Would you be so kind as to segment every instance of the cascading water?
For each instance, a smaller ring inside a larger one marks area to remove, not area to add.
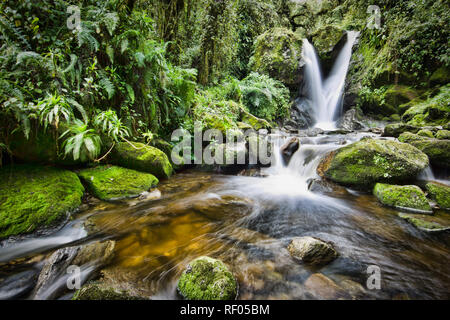
[[[322,79],[320,64],[317,54],[312,44],[306,39],[303,40],[303,55],[305,62],[305,75],[307,96],[313,106],[314,114],[315,126],[325,130],[335,129],[335,117],[339,115],[342,103],[342,96],[351,56],[353,46],[357,38],[359,33],[355,31],[347,31],[347,41],[340,53],[327,79]]]

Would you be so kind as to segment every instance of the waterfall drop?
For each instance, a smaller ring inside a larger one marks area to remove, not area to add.
[[[342,98],[344,89],[346,76],[348,71],[353,46],[357,38],[359,33],[355,31],[347,31],[347,41],[339,54],[327,79],[323,79],[318,56],[312,44],[306,39],[303,40],[303,55],[305,62],[305,78],[307,93],[307,97],[310,101],[313,107],[313,117],[315,122],[314,126],[326,130],[335,129],[335,118],[341,114]]]

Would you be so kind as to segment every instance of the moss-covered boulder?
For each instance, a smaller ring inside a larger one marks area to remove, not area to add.
[[[450,82],[450,68],[445,66],[442,66],[433,72],[429,79],[430,85],[444,85]]]
[[[122,142],[117,144],[113,150],[111,157],[111,161],[115,164],[123,167],[153,174],[160,179],[164,179],[170,177],[173,172],[173,169],[167,156],[164,152],[154,147],[148,146],[144,144],[135,142],[130,143],[126,142]]]
[[[426,189],[428,192],[431,198],[436,201],[440,208],[448,210],[450,210],[450,186],[443,184],[435,182],[430,182],[426,184]]]
[[[442,232],[450,230],[450,225],[448,217],[440,216],[435,216],[415,214],[411,214],[399,213],[398,216],[411,224],[420,230],[432,233],[433,232]]]
[[[392,124],[388,124],[384,129],[383,136],[388,137],[399,137],[402,133],[407,132],[417,133],[420,129],[420,127],[415,127],[417,126],[410,125],[403,123],[394,123]]]
[[[242,109],[241,112],[241,118],[242,122],[247,124],[251,126],[252,129],[257,131],[261,129],[265,129],[270,130],[272,127],[268,121],[264,119],[258,118],[250,113]]]
[[[435,134],[436,139],[443,140],[450,140],[450,130],[439,130],[436,134],[436,136]]]
[[[81,205],[81,198],[84,192],[84,188],[76,174],[70,171],[49,167],[26,165],[17,165],[15,166],[7,166],[0,169],[0,239],[8,237],[32,232],[41,228],[50,227],[67,217],[67,214],[76,209]]]
[[[288,247],[288,250],[292,257],[298,260],[308,264],[315,265],[323,265],[328,263],[332,261],[337,258],[338,254],[331,244],[325,242],[319,239],[314,238],[309,236],[307,237],[300,237],[292,239]]]
[[[392,185],[377,183],[374,188],[373,193],[382,204],[400,209],[405,209],[425,213],[432,213],[432,209],[423,191],[419,187],[412,185],[398,186],[400,185]]]
[[[224,263],[219,260],[203,256],[191,261],[181,276],[178,283],[177,288],[179,292],[185,299],[192,300],[232,300],[236,298],[237,294],[237,282],[233,275],[225,265]]]
[[[114,166],[100,166],[82,170],[77,174],[85,184],[91,194],[100,199],[105,201],[136,197],[154,187],[159,183],[158,179],[151,174]]]
[[[98,281],[97,282],[93,282],[83,285],[80,289],[76,291],[72,299],[73,300],[144,300],[143,298],[130,295],[127,291],[121,290],[116,289],[108,286]]]
[[[401,143],[394,141],[365,138],[360,141],[344,147],[330,154],[324,158],[318,168],[318,173],[338,183],[363,189],[370,188],[377,182],[384,182],[393,183],[410,180],[414,178],[424,169],[429,165],[428,156],[409,144]]]
[[[418,130],[417,135],[430,138],[434,138],[434,135],[432,131],[428,129],[423,129],[419,131]]]
[[[345,31],[338,27],[333,25],[327,25],[318,29],[311,35],[312,43],[317,51],[318,55],[323,61],[327,61],[331,59],[334,51],[338,44],[343,38],[345,34]]]
[[[431,164],[444,168],[450,168],[450,140],[442,140],[431,138],[429,138],[407,132],[405,132],[399,136],[398,140],[402,142],[410,144],[420,150],[428,156],[430,160]]]
[[[268,75],[273,78],[278,80],[289,86],[298,85],[301,80],[299,71],[301,66],[300,63],[302,51],[302,41],[291,30],[284,28],[275,28],[267,31],[258,37],[255,41],[255,49],[254,54],[251,58],[249,63],[250,69],[259,73]]]

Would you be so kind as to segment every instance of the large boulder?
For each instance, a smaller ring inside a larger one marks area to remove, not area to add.
[[[450,210],[450,186],[443,184],[435,182],[430,182],[426,184],[426,189],[428,192],[431,198],[436,201],[440,208],[448,210]]]
[[[151,174],[114,166],[97,166],[97,167],[81,170],[78,174],[81,179],[87,186],[90,193],[101,200],[114,200],[137,197],[143,193],[156,186],[159,182],[157,178]]]
[[[317,51],[320,58],[325,65],[329,69],[331,63],[337,55],[340,48],[344,45],[344,41],[345,31],[338,27],[331,25],[327,25],[318,29],[311,35],[312,43]]]
[[[258,37],[255,42],[255,49],[254,54],[251,58],[249,63],[251,70],[255,71],[259,73],[268,75],[273,78],[278,80],[289,86],[295,86],[299,84],[301,80],[299,71],[301,67],[300,63],[302,51],[302,41],[291,30],[284,28],[275,28],[267,31]]]
[[[430,138],[406,132],[399,136],[398,140],[402,142],[407,143],[415,147],[420,150],[428,156],[430,160],[431,164],[439,167],[446,168],[450,168],[450,140],[442,140]]]
[[[192,261],[191,261],[179,279],[177,287],[179,293],[187,300],[234,300],[237,295],[237,281],[224,263],[219,260],[208,257],[200,257]]]
[[[413,179],[424,169],[429,165],[428,156],[411,145],[394,141],[366,138],[364,138],[360,141],[344,147],[327,155],[322,161],[318,168],[318,173],[336,182],[341,184],[364,189],[371,188],[375,183],[380,182],[392,183],[406,181]]]
[[[113,150],[111,157],[111,161],[115,164],[123,167],[153,174],[160,179],[164,179],[170,177],[173,172],[173,169],[167,156],[164,152],[156,148],[140,143],[134,142],[130,143],[126,142],[122,142],[117,144]]]
[[[0,239],[8,237],[32,232],[39,229],[50,227],[65,219],[69,213],[77,209],[81,204],[81,198],[84,192],[84,188],[76,174],[70,171],[49,167],[26,165],[16,165],[14,166],[7,166],[0,169]]]
[[[419,187],[412,185],[398,186],[400,185],[392,185],[377,183],[374,188],[373,193],[382,204],[400,209],[404,209],[424,213],[432,213],[432,209],[423,191]]]
[[[301,237],[292,239],[288,247],[288,250],[292,257],[298,260],[311,265],[323,265],[328,263],[332,261],[337,258],[338,254],[331,244],[325,242],[319,239],[307,236],[308,237]]]

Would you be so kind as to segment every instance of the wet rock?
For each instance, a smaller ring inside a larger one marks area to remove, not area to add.
[[[144,144],[136,142],[129,143],[127,142],[121,142],[116,145],[110,157],[112,163],[127,168],[152,174],[161,180],[169,177],[173,174],[173,169],[167,156],[164,152],[154,147],[148,146]]]
[[[304,284],[306,292],[310,294],[317,299],[331,300],[340,299],[350,299],[351,297],[340,287],[332,280],[324,275],[320,273],[315,273],[308,278]]]
[[[325,242],[319,239],[307,236],[308,237],[301,237],[292,239],[292,240],[288,247],[288,250],[292,257],[298,260],[311,265],[323,265],[328,263],[332,261],[337,258],[338,254],[331,244]]]
[[[16,165],[0,167],[0,240],[9,237],[38,231],[55,226],[66,219],[70,213],[76,210],[82,203],[81,199],[84,192],[84,188],[75,173],[66,170],[48,167],[29,165]]]
[[[424,169],[429,165],[428,156],[411,145],[394,141],[368,138],[364,138],[358,142],[351,144],[340,149],[325,156],[317,168],[318,173],[335,182],[345,185],[363,189],[371,188],[378,182],[396,183],[413,179]]]
[[[213,220],[220,220],[225,216],[230,218],[234,216],[238,216],[247,214],[251,210],[253,202],[249,199],[230,195],[218,196],[212,196],[207,197],[197,201],[193,202],[188,207],[183,209],[184,211],[191,209]]]
[[[356,109],[350,109],[338,120],[337,125],[340,128],[351,131],[356,130],[360,130],[364,128],[364,125],[359,121],[357,111]]]
[[[104,201],[117,200],[127,198],[134,198],[156,186],[160,182],[157,178],[151,174],[140,172],[134,170],[113,166],[97,166],[97,167],[81,170],[78,174],[81,179],[85,184],[90,192],[95,196]]]
[[[450,230],[450,222],[447,217],[440,217],[424,215],[399,213],[398,216],[403,219],[410,223],[420,230],[432,233],[439,232],[445,232]]]
[[[347,189],[332,182],[328,180],[320,179],[314,179],[310,181],[308,186],[308,190],[315,193],[319,193],[332,195],[336,196],[337,195],[347,195],[349,194],[347,190]]]
[[[359,299],[365,296],[366,295],[366,291],[364,287],[360,284],[354,281],[349,279],[345,279],[339,283],[339,286],[344,290],[354,299]]]
[[[237,295],[237,284],[236,280],[225,264],[219,260],[204,256],[191,261],[179,279],[177,287],[179,293],[187,300],[234,300]]]
[[[238,173],[238,176],[257,177],[267,177],[267,175],[262,172],[260,168],[252,168],[250,169],[245,169]]]
[[[144,298],[132,295],[126,291],[117,289],[106,285],[99,282],[94,282],[83,285],[79,290],[78,289],[71,300],[145,300]]]
[[[415,126],[403,123],[393,123],[395,124],[390,124],[385,127],[384,129],[383,136],[386,137],[399,137],[402,133],[407,132],[417,133],[420,129],[420,127]]]
[[[80,267],[84,266],[87,264],[94,266],[93,271],[110,262],[112,258],[115,245],[115,241],[107,241],[103,242],[98,242],[82,246],[68,247],[60,249],[53,253],[46,262],[39,275],[34,292],[34,297],[37,299],[53,299],[66,290],[66,283],[64,278],[67,274],[67,268],[72,265],[76,265]],[[59,283],[56,280],[64,280]]]
[[[417,132],[417,135],[430,138],[434,138],[434,135],[432,131],[428,129],[422,129]]]
[[[300,141],[297,137],[293,137],[281,147],[281,152],[285,165],[288,165],[291,159],[294,154],[300,147]]]
[[[412,185],[398,186],[400,185],[392,185],[377,183],[374,188],[373,192],[374,194],[380,202],[388,206],[394,207],[400,209],[405,209],[407,210],[432,214],[432,209],[423,191],[419,187]]]
[[[449,140],[450,138],[450,130],[439,130],[436,134],[436,136],[435,134],[436,139],[443,140]]]
[[[443,184],[435,182],[430,182],[426,184],[426,189],[430,195],[432,199],[436,201],[440,208],[448,210],[450,210],[450,186]]]

